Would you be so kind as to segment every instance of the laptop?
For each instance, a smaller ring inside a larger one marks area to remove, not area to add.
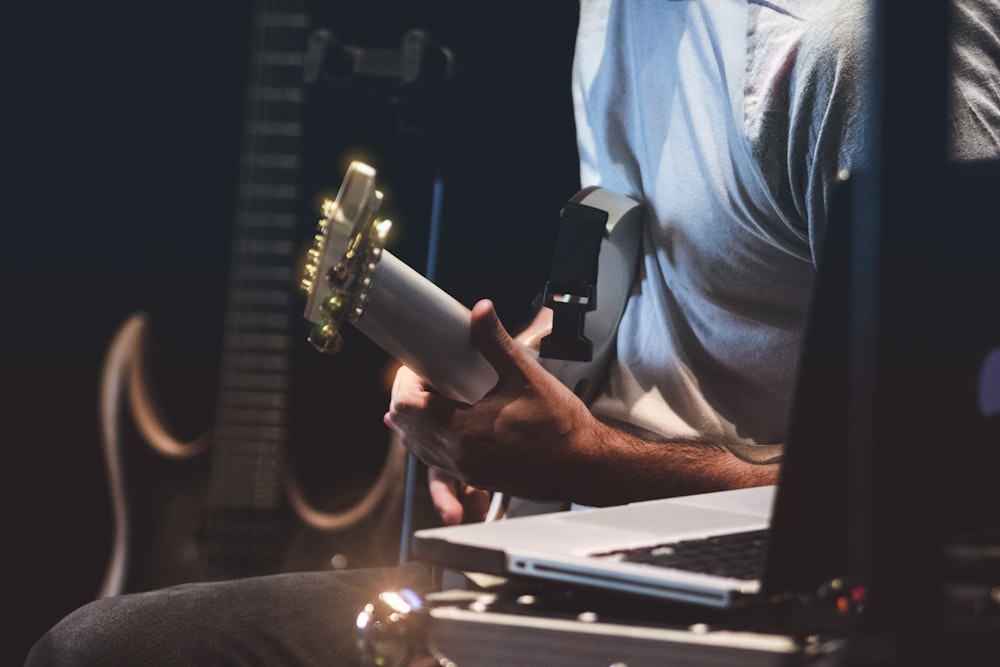
[[[827,229],[801,351],[789,430],[778,485],[641,502],[620,506],[549,513],[484,523],[420,529],[411,536],[411,557],[447,568],[506,577],[549,581],[658,598],[712,608],[728,608],[753,596],[797,591],[811,596],[822,583],[842,574],[846,563],[847,450],[848,324],[848,268],[850,221],[850,185],[847,179],[838,188]],[[721,559],[704,553],[705,549],[723,553]]]

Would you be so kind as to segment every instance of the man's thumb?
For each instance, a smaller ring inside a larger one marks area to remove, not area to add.
[[[505,374],[519,369],[518,362],[520,351],[517,344],[506,330],[500,321],[491,300],[481,300],[473,306],[471,320],[471,331],[473,343],[482,355],[501,376]]]

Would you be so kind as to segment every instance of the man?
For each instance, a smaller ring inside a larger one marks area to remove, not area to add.
[[[775,481],[806,306],[836,174],[863,161],[869,10],[862,0],[583,0],[581,10],[573,85],[583,184],[602,186],[645,203],[641,263],[603,391],[586,406],[510,339],[487,300],[475,305],[472,316],[473,341],[499,374],[498,386],[474,406],[459,405],[427,391],[420,379],[404,368],[397,376],[386,420],[412,452],[431,466],[432,497],[446,523],[482,514],[484,489],[591,504],[615,504],[639,499],[770,483]],[[69,616],[38,642],[28,664],[357,664],[351,625],[359,606],[384,587],[429,585],[425,571],[411,564],[395,570],[303,573],[182,587],[93,603]],[[997,85],[998,13],[993,3],[958,2],[953,101],[953,157],[966,158],[1000,154],[1000,91]]]
[[[619,330],[618,351],[605,389],[589,411],[510,343],[486,303],[473,310],[473,334],[501,376],[497,389],[474,407],[450,409],[442,398],[422,391],[421,380],[405,369],[397,377],[387,422],[419,457],[442,470],[432,473],[432,495],[446,522],[461,516],[444,474],[491,489],[504,488],[538,498],[563,498],[586,504],[614,503],[775,482],[800,333],[830,194],[839,169],[852,167],[862,153],[867,19],[862,3],[730,3],[652,2],[626,8],[610,3],[583,3],[578,39],[574,92],[583,181],[634,197],[648,206],[639,279]]]

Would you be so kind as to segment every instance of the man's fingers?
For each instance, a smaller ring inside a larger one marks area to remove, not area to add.
[[[484,521],[488,513],[491,501],[491,496],[490,492],[469,486],[465,487],[465,502],[464,504],[466,515],[469,519],[476,521]]]
[[[460,523],[465,519],[473,521],[483,521],[487,516],[491,500],[491,494],[487,491],[475,488],[459,481],[454,477],[438,468],[431,466],[428,470],[429,489],[433,505],[444,523],[448,525],[455,525]]]
[[[462,522],[464,511],[462,503],[458,498],[456,481],[448,476],[440,473],[434,475],[429,468],[429,492],[435,509],[445,525],[456,525]]]

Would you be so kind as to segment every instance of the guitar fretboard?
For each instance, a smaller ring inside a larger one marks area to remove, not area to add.
[[[249,530],[265,540],[278,526],[244,525],[283,505],[282,477],[288,432],[286,416],[290,383],[291,307],[295,284],[295,235],[300,185],[304,92],[302,72],[308,23],[305,0],[279,2],[260,0],[254,13],[235,227],[223,337],[220,382],[208,503],[215,518],[206,526],[234,534]],[[226,551],[227,547],[215,543],[215,549]]]

